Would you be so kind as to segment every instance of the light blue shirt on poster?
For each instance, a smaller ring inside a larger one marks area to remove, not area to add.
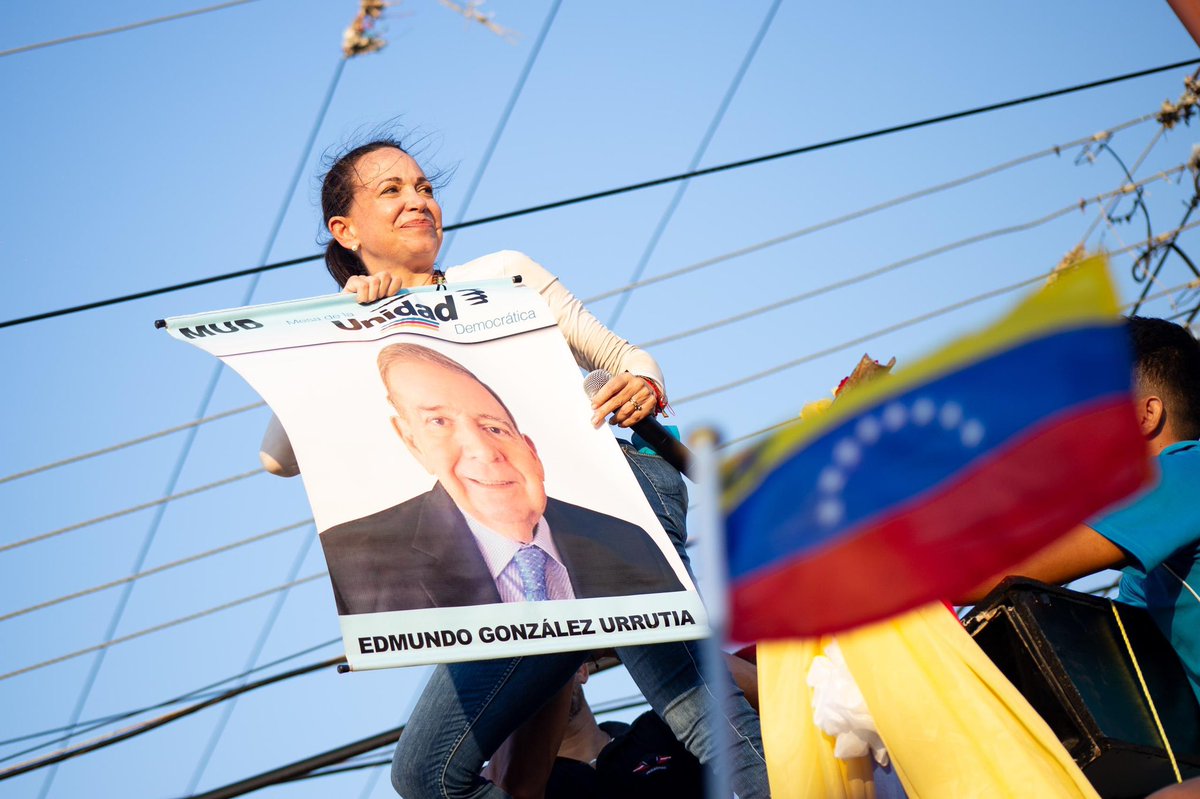
[[[1157,459],[1160,473],[1158,481],[1124,506],[1089,523],[1090,527],[1126,552],[1133,562],[1122,570],[1118,601],[1147,609],[1181,658],[1198,699],[1200,695],[1200,441],[1185,441],[1166,447]]]

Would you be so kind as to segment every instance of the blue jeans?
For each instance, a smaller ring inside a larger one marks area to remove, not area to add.
[[[501,798],[508,794],[480,776],[481,767],[502,742],[529,716],[558,691],[586,659],[586,651],[438,665],[418,702],[397,745],[392,767],[392,784],[404,799]],[[713,690],[724,695],[730,746],[729,757],[732,786],[742,799],[769,796],[758,717],[728,676],[721,686],[708,686],[701,675],[699,649],[695,642],[674,642],[647,646],[618,648],[617,653],[648,701],[688,749],[704,763],[714,759],[712,725],[705,720]],[[645,455],[624,444],[622,449],[635,476],[690,573],[690,563],[685,549],[687,490],[679,473],[657,456]]]

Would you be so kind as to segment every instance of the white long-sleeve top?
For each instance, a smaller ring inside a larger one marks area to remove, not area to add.
[[[517,251],[505,250],[489,254],[446,270],[446,283],[465,283],[521,275],[522,283],[535,289],[546,301],[578,365],[585,370],[603,369],[614,375],[627,372],[652,379],[666,393],[666,386],[659,366],[652,356],[609,330],[549,271],[526,255]],[[273,415],[263,439],[260,455],[263,465],[272,473],[288,477],[298,475],[300,470],[289,440],[277,418]]]
[[[578,365],[585,370],[603,369],[614,375],[627,372],[652,379],[666,391],[660,367],[650,355],[612,332],[593,316],[575,296],[549,271],[523,253],[507,250],[486,255],[446,271],[446,281],[451,284],[521,275],[523,283],[535,289],[545,299]]]

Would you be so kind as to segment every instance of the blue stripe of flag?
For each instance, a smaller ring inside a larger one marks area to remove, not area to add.
[[[1068,330],[1031,341],[885,400],[834,428],[784,461],[727,517],[726,530],[731,579],[736,580],[762,568],[832,542],[863,524],[936,487],[993,451],[1019,439],[1028,430],[1078,406],[1129,391],[1128,342],[1123,326],[1107,325]]]

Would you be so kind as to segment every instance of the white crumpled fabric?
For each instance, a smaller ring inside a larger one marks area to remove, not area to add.
[[[837,642],[833,641],[823,648],[825,654],[814,657],[807,676],[807,683],[812,689],[813,720],[816,726],[836,741],[834,755],[843,760],[871,754],[878,765],[887,766],[889,761],[887,750],[880,736],[860,690],[849,671]]]

